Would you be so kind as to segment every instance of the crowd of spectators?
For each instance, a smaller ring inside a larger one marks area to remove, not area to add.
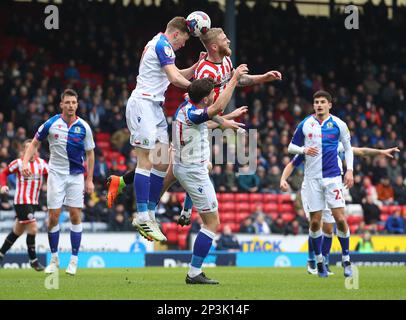
[[[347,196],[347,202],[362,204],[365,216],[364,223],[370,225],[380,223],[380,206],[393,204],[406,205],[406,129],[406,39],[402,32],[406,27],[406,11],[404,7],[397,8],[393,19],[388,19],[383,6],[374,6],[369,0],[361,12],[359,31],[344,29],[344,14],[339,6],[331,17],[300,17],[293,2],[285,8],[280,3],[276,8],[267,1],[256,1],[252,8],[241,0],[237,8],[237,36],[235,64],[247,63],[252,74],[262,73],[271,69],[279,70],[284,76],[281,82],[238,89],[235,100],[236,106],[249,105],[249,112],[241,120],[248,129],[257,129],[257,171],[250,175],[237,174],[247,169],[231,163],[215,164],[211,176],[217,192],[280,193],[279,181],[283,168],[291,159],[287,148],[296,125],[312,111],[312,95],[316,90],[325,89],[334,96],[332,113],[344,120],[351,131],[353,145],[380,148],[398,147],[402,151],[392,159],[381,157],[355,159],[355,185]],[[109,223],[111,230],[129,230],[134,201],[131,187],[126,188],[111,211],[105,207],[105,180],[111,174],[121,174],[136,167],[136,158],[128,142],[129,136],[125,119],[125,106],[131,91],[135,86],[139,60],[144,45],[153,35],[164,29],[166,21],[176,15],[186,15],[197,8],[210,14],[213,26],[224,26],[224,15],[218,3],[203,0],[195,2],[162,0],[159,7],[154,4],[122,7],[121,1],[114,2],[64,1],[60,8],[60,30],[45,30],[43,26],[43,5],[2,1],[0,42],[12,39],[24,39],[2,53],[0,69],[0,162],[2,167],[18,156],[22,141],[33,136],[40,124],[59,111],[59,95],[64,88],[71,87],[79,92],[79,115],[89,122],[95,135],[100,132],[110,132],[114,150],[124,155],[123,160],[107,161],[105,154],[96,148],[95,193],[86,199],[84,214],[85,221],[99,221]],[[265,215],[257,214],[243,222],[241,229],[247,232],[295,234],[306,232],[306,222],[299,207],[297,218],[287,225],[279,217],[270,223]],[[177,55],[177,66],[182,67],[191,65],[204,47],[193,37]],[[163,222],[177,220],[182,206],[170,195],[157,209]],[[291,193],[298,192],[303,178],[303,168],[298,168],[290,179]],[[10,199],[1,196],[1,209],[11,209]],[[214,151],[226,154],[231,148],[225,144]],[[48,157],[46,142],[40,151],[44,159]],[[96,77],[84,77],[84,70]],[[171,190],[181,191],[179,184]],[[62,65],[64,69],[52,68],[56,65]],[[169,125],[172,114],[168,114]]]

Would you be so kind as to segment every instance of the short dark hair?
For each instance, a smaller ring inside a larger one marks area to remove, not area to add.
[[[75,99],[78,99],[78,95],[76,91],[72,89],[65,89],[63,93],[61,95],[61,101],[63,101],[65,96],[73,96],[77,98]]]
[[[332,97],[330,93],[326,91],[322,90],[318,90],[318,91],[314,93],[313,98],[314,99],[323,97],[327,99],[327,101],[331,103],[332,101]]]
[[[214,88],[214,83],[213,79],[209,78],[204,78],[202,79],[194,80],[188,88],[188,94],[191,100],[196,103],[199,103],[203,98],[208,96]]]
[[[189,34],[190,32],[188,28],[186,19],[183,17],[178,16],[176,17],[175,17],[168,22],[166,29],[167,30],[171,32],[172,31],[178,30],[184,33],[185,33]]]

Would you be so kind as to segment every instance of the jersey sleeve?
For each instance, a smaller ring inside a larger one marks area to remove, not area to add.
[[[48,134],[49,134],[49,130],[51,126],[54,121],[51,121],[54,119],[52,118],[48,120],[39,127],[35,135],[35,138],[40,141],[42,141],[47,138]]]
[[[293,166],[296,168],[302,164],[304,160],[304,155],[302,154],[299,154],[295,155],[291,162],[292,162]]]
[[[344,152],[344,147],[342,142],[339,142],[338,147],[338,153],[340,153]]]
[[[197,107],[191,107],[187,112],[187,116],[190,121],[195,124],[200,124],[210,120],[207,112],[207,108],[201,109],[195,108]]]
[[[291,142],[293,144],[301,147],[304,146],[304,141],[305,137],[303,131],[304,120],[298,126],[295,131]]]
[[[175,63],[175,54],[170,44],[164,41],[158,41],[155,48],[156,53],[160,63],[161,67]]]
[[[18,159],[17,159],[13,161],[8,165],[8,167],[7,168],[9,173],[12,174],[12,173],[16,173],[18,170]]]
[[[339,140],[342,143],[345,154],[345,158],[347,167],[347,170],[353,170],[353,157],[354,159],[351,143],[351,137],[350,132],[346,123],[341,120],[340,119],[337,123],[339,127],[340,131],[340,135]]]
[[[84,147],[86,151],[89,151],[94,149],[95,147],[95,145],[91,128],[90,127],[87,123],[85,123],[86,135],[84,141]]]

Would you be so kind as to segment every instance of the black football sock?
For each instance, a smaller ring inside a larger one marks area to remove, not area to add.
[[[123,175],[123,179],[126,185],[132,185],[134,181],[135,174],[135,170],[131,170],[133,171],[128,171]]]
[[[0,253],[4,256],[6,253],[8,251],[18,238],[20,236],[16,235],[13,231],[9,233],[4,242],[3,245],[0,250]]]
[[[26,243],[27,243],[28,253],[30,261],[32,261],[36,259],[37,258],[36,254],[35,243],[35,235],[27,234]]]

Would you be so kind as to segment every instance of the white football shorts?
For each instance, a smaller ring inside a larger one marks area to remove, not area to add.
[[[63,175],[50,171],[48,175],[47,184],[47,203],[48,209],[57,209],[62,208],[63,205],[76,208],[83,208],[84,200],[84,193],[85,189],[84,180],[84,174],[70,175]]]
[[[215,189],[209,177],[208,172],[207,165],[203,164],[200,166],[184,166],[180,164],[175,164],[173,167],[173,173],[181,185],[190,196],[195,206],[199,213],[205,213],[216,212],[218,209],[218,204]]]
[[[338,177],[315,179],[306,179],[303,181],[301,195],[302,193],[304,212],[311,212],[322,211],[326,209],[342,208],[345,207],[345,202],[342,191],[343,187],[342,178],[341,176],[336,176]]]
[[[168,127],[166,119],[160,102],[150,100],[136,97],[130,97],[126,106],[126,118],[127,126],[130,132],[130,143],[131,145],[145,149],[154,149],[157,140],[163,144],[169,144]]]

